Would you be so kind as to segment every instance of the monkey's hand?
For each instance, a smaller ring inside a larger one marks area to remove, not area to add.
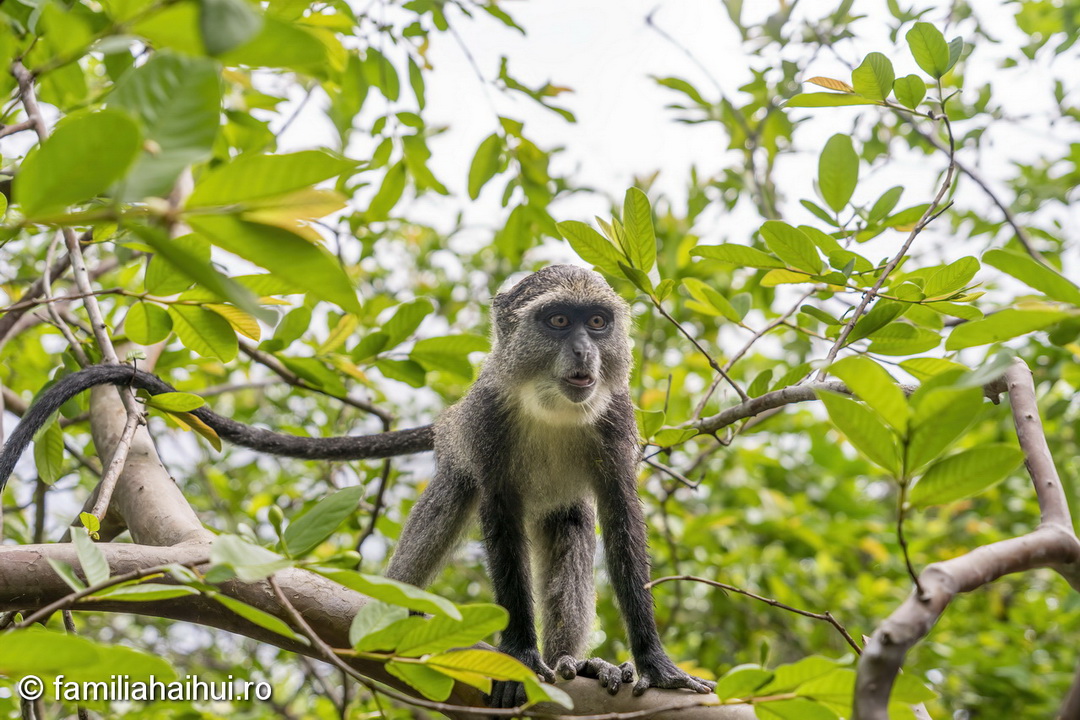
[[[564,655],[557,660],[555,666],[555,673],[564,679],[568,680],[578,676],[588,678],[597,679],[602,687],[606,688],[611,695],[615,695],[623,684],[628,684],[633,680],[634,672],[634,666],[629,661],[617,666],[599,658],[590,658],[579,661],[568,655]]]
[[[659,654],[644,661],[637,661],[638,679],[633,688],[633,696],[639,696],[651,687],[666,689],[688,689],[698,693],[706,694],[712,692],[716,686],[714,682],[691,676],[676,666],[666,655]]]
[[[491,694],[485,697],[485,701],[489,707],[504,708],[518,707],[528,702],[523,683],[514,681],[493,681]],[[535,672],[543,682],[554,683],[556,678],[554,671],[545,664],[541,658],[539,651],[535,648],[523,651],[500,647],[500,652],[510,655],[521,662]]]

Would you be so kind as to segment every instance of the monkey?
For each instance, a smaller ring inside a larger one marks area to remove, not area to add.
[[[521,661],[547,683],[580,675],[596,679],[613,695],[637,673],[634,696],[652,687],[709,693],[716,685],[680,670],[665,653],[657,630],[652,595],[645,587],[650,575],[646,525],[636,485],[641,452],[629,387],[632,358],[630,307],[597,272],[570,265],[552,265],[527,276],[492,301],[492,349],[473,385],[462,399],[444,411],[433,426],[365,436],[314,438],[292,436],[244,425],[200,407],[192,412],[229,442],[272,454],[311,459],[362,459],[435,449],[435,475],[409,514],[385,575],[423,588],[429,585],[478,519],[495,599],[509,614],[497,649]],[[152,374],[119,365],[98,365],[66,376],[42,393],[23,418],[0,454],[0,489],[34,434],[64,402],[84,390],[99,384],[128,385],[156,394],[174,389]],[[606,563],[635,662],[616,666],[598,658],[582,659],[595,612],[593,573],[597,519],[603,536]],[[527,701],[522,683],[496,680],[486,701],[492,707],[516,707]],[[534,610],[533,563],[539,583],[543,653],[539,647]]]

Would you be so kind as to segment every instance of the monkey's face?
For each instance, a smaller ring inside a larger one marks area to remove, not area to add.
[[[554,356],[550,365],[552,379],[565,398],[575,403],[582,403],[592,397],[602,379],[604,349],[613,332],[613,313],[607,308],[597,304],[577,305],[559,303],[538,309],[534,321],[540,335],[548,340],[549,347]]]

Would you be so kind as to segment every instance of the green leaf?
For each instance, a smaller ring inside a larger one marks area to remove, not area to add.
[[[362,311],[353,286],[336,258],[322,247],[315,245],[288,231],[276,227],[247,222],[230,215],[200,215],[190,217],[189,221],[193,228],[205,235],[215,244],[270,271],[319,299],[334,303],[348,312],[359,315]]]
[[[807,108],[830,107],[866,105],[878,105],[878,102],[856,95],[825,92],[815,92],[811,93],[800,93],[795,95],[783,105],[788,108]]]
[[[416,331],[423,319],[434,311],[434,307],[428,299],[422,298],[399,305],[394,314],[382,327],[382,332],[386,333],[388,339],[384,347],[391,348],[395,347],[404,341]]]
[[[784,262],[766,253],[751,247],[730,243],[718,245],[695,246],[691,251],[691,255],[720,261],[743,267],[765,268],[782,268],[786,266]]]
[[[298,23],[282,21],[272,16],[264,16],[260,31],[247,42],[219,56],[219,61],[228,66],[245,65],[251,67],[264,67],[287,68],[310,74],[325,72],[328,59],[327,46],[316,36]]]
[[[761,720],[839,720],[840,716],[826,706],[805,698],[798,697],[790,699],[763,701],[754,704],[756,716]]]
[[[29,219],[60,211],[68,206],[88,200],[104,191],[122,178],[135,159],[141,148],[141,136],[136,122],[124,111],[117,109],[105,109],[95,112],[84,111],[70,114],[58,124],[53,134],[38,147],[28,153],[13,181],[15,198]]]
[[[386,220],[389,216],[390,212],[403,195],[406,183],[407,173],[404,161],[399,161],[389,168],[385,174],[379,189],[371,201],[365,215],[371,221]]]
[[[916,409],[909,424],[910,440],[907,450],[905,467],[909,475],[918,472],[921,467],[933,460],[963,434],[980,413],[983,395],[979,389],[972,388],[934,387],[935,378],[925,382],[909,401]],[[943,381],[949,378],[949,374],[943,374],[934,377]]]
[[[171,295],[182,292],[190,287],[194,279],[161,254],[156,252],[150,258],[143,281],[143,285],[148,293],[159,296]],[[187,255],[191,264],[197,264],[212,273],[210,243],[203,237],[191,233],[170,239],[162,233],[161,238],[163,242],[171,245]],[[222,276],[222,282],[226,277]]]
[[[58,422],[53,420],[35,434],[33,454],[38,475],[45,484],[52,485],[62,476],[63,455],[64,451],[63,432]]]
[[[756,665],[741,665],[733,668],[718,681],[715,691],[720,700],[749,698],[754,696],[754,691],[771,681],[773,677],[773,672],[764,669]]]
[[[619,263],[626,259],[618,249],[608,240],[587,224],[576,221],[564,221],[557,224],[557,228],[560,233],[570,244],[573,249],[585,262],[613,273],[617,271]]]
[[[1002,481],[1023,461],[1023,453],[1018,448],[1003,444],[984,444],[947,457],[931,465],[910,491],[908,498],[913,507],[921,508],[948,503],[978,494]]]
[[[657,252],[656,239],[651,206],[646,194],[636,187],[631,187],[626,192],[623,211],[623,223],[629,239],[627,253],[632,266],[647,273],[655,266]]]
[[[462,620],[462,615],[458,608],[450,601],[409,584],[396,581],[386,577],[362,574],[354,571],[328,567],[316,566],[309,569],[362,594],[372,598],[413,610],[451,617],[456,620]]]
[[[871,337],[872,342],[868,348],[869,352],[894,356],[901,356],[912,355],[925,352],[937,347],[941,341],[941,337],[937,332],[924,328],[917,327],[905,322],[893,322],[873,333]]]
[[[820,156],[818,168],[818,185],[822,198],[834,212],[840,212],[850,200],[858,181],[859,171],[859,160],[849,136],[842,134],[835,134],[827,142]]]
[[[954,329],[946,341],[946,350],[955,350],[1002,341],[1039,330],[1069,317],[1071,313],[1052,310],[1025,310],[1008,308],[985,317],[985,319],[961,324]]]
[[[1004,272],[1031,287],[1040,291],[1052,299],[1080,306],[1080,288],[1053,269],[1037,261],[1029,255],[995,248],[983,255],[984,262]]]
[[[209,157],[220,125],[221,86],[220,71],[216,63],[210,59],[178,55],[165,51],[154,54],[147,62],[124,75],[108,98],[109,106],[125,108],[140,121],[146,140],[154,144],[152,151],[144,147],[134,165],[122,183],[121,199],[130,201],[149,196],[163,196],[170,191],[182,170]]]
[[[167,392],[152,396],[146,403],[153,407],[170,412],[188,412],[203,406],[205,402],[200,396],[188,393],[180,392]]]
[[[91,538],[85,528],[71,528],[71,539],[75,546],[80,565],[90,587],[104,582],[110,578],[110,568],[104,554]]]
[[[711,316],[722,316],[734,323],[741,323],[742,317],[730,302],[720,293],[698,278],[688,277],[682,280],[683,285],[698,303],[688,303],[687,306]]]
[[[303,644],[309,644],[309,639],[298,634],[283,620],[260,609],[219,592],[210,592],[210,596],[232,612],[258,626]]]
[[[896,702],[909,704],[926,703],[939,696],[935,691],[926,686],[923,681],[913,674],[905,673],[896,677],[890,696],[890,703]]]
[[[168,311],[173,323],[173,328],[181,342],[189,349],[204,357],[214,357],[226,362],[235,358],[238,352],[238,343],[235,331],[225,319],[216,313],[199,306],[177,304],[170,307]]]
[[[408,663],[391,660],[385,666],[386,671],[415,689],[429,699],[441,702],[449,698],[455,683],[453,678],[444,674],[436,669],[422,664]]]
[[[216,56],[237,48],[250,40],[261,30],[263,18],[244,0],[199,0],[199,25],[204,44],[209,55]]]
[[[769,249],[789,266],[800,269],[812,274],[817,274],[821,272],[823,265],[815,245],[803,232],[781,221],[766,221],[761,228],[761,232]]]
[[[875,413],[865,406],[845,397],[829,392],[817,393],[825,406],[833,423],[859,452],[894,475],[899,475],[899,453],[895,438]]]
[[[885,218],[894,209],[900,198],[904,190],[903,186],[894,186],[881,195],[871,208],[868,214],[868,222],[872,224],[879,222]]]
[[[906,434],[910,409],[903,392],[886,370],[869,358],[854,356],[840,360],[829,367],[828,371],[843,381],[853,393],[875,411],[902,436]]]
[[[949,41],[948,45],[949,53],[949,57],[946,69],[946,72],[954,67],[960,58],[964,50],[965,44],[962,38],[958,36]]]
[[[195,241],[185,242],[186,236],[172,240],[161,229],[140,225],[130,225],[130,229],[144,242],[153,248],[155,254],[151,264],[160,259],[218,298],[230,301],[245,311],[257,317],[266,317],[249,290],[238,282],[221,274],[209,262],[209,244],[203,237]],[[200,246],[206,246],[205,254],[200,250]]]
[[[852,85],[856,93],[871,100],[882,101],[887,99],[892,90],[895,77],[891,62],[884,54],[877,52],[870,52],[856,70],[852,70]]]
[[[870,311],[858,320],[848,338],[848,345],[875,333],[902,315],[906,308],[904,304],[899,302],[886,300],[879,300]]]
[[[925,283],[923,291],[927,298],[934,298],[948,296],[967,286],[979,269],[981,264],[973,257],[967,256],[959,259],[943,267],[928,277]]]
[[[87,586],[77,575],[73,567],[67,563],[53,558],[46,558],[50,565],[55,571],[73,591],[78,592],[84,590]]]
[[[903,369],[912,374],[916,379],[923,381],[941,373],[958,370],[967,371],[967,367],[958,363],[938,358],[916,358],[903,361],[899,364]]]
[[[380,358],[374,362],[375,367],[379,369],[387,378],[403,382],[415,388],[424,387],[426,379],[426,371],[423,365],[413,360],[399,360],[387,358]]]
[[[427,620],[404,636],[398,644],[395,653],[409,657],[418,657],[425,654],[441,652],[455,648],[470,646],[505,628],[508,620],[508,613],[503,607],[491,604],[479,604],[459,607],[462,617],[460,621],[444,616],[436,616]]]
[[[941,33],[932,24],[924,22],[918,22],[906,33],[906,39],[914,59],[921,69],[936,79],[940,79],[949,69],[950,52],[949,47]]]
[[[493,133],[481,143],[471,163],[468,178],[468,191],[471,199],[477,199],[482,188],[498,171],[503,145],[502,139],[497,133]]]
[[[626,264],[620,261],[619,268],[622,274],[629,280],[640,290],[650,296],[655,296],[655,290],[649,277],[644,271]]]
[[[350,486],[342,489],[321,500],[310,510],[289,525],[283,533],[282,540],[287,555],[294,557],[306,555],[330,536],[345,519],[356,513],[363,491],[363,486]]]
[[[351,171],[355,168],[356,163],[320,150],[310,150],[286,154],[274,155],[247,153],[202,175],[198,180],[186,206],[192,208],[248,203],[277,197],[301,190]]]
[[[124,321],[124,329],[130,340],[140,345],[148,346],[164,340],[172,330],[172,320],[165,309],[157,305],[140,301],[134,304],[129,310]]]
[[[371,600],[363,605],[354,617],[350,627],[349,636],[350,646],[354,647],[364,638],[374,633],[382,630],[399,621],[409,617],[408,609],[398,606],[389,604],[376,600]]]
[[[761,688],[760,692],[774,694],[794,690],[804,683],[833,673],[840,669],[840,662],[823,656],[813,655],[801,659],[795,662],[778,666],[774,671],[774,679],[766,686]]]
[[[426,665],[444,671],[461,671],[479,674],[497,680],[523,681],[537,677],[532,670],[511,656],[502,653],[479,649],[464,649],[437,654],[427,658]]]
[[[209,557],[213,563],[231,568],[239,580],[249,583],[261,580],[278,571],[289,567],[293,564],[289,559],[260,546],[251,543],[236,535],[220,535],[213,540]]]
[[[447,371],[467,380],[472,378],[472,367],[468,357],[473,352],[487,352],[490,348],[490,342],[483,336],[463,334],[449,336],[426,338],[416,342],[408,357],[430,370],[442,370]]]
[[[895,95],[898,101],[907,108],[914,109],[920,104],[926,93],[926,85],[924,79],[914,74],[910,74],[895,81],[893,89]]]
[[[105,599],[126,602],[149,602],[201,594],[196,588],[180,585],[171,585],[160,583],[145,583],[115,587],[109,587],[95,593],[89,597],[100,600]]]

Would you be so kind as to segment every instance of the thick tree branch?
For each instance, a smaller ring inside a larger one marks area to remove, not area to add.
[[[975,590],[1005,575],[1045,567],[1053,568],[1063,575],[1073,588],[1080,592],[1080,542],[1074,532],[1067,504],[1042,430],[1036,405],[1034,385],[1030,371],[1023,361],[1017,359],[1005,374],[1018,436],[1040,505],[1043,521],[1036,530],[1025,535],[979,547],[962,556],[930,565],[920,575],[921,593],[913,593],[873,634],[858,662],[854,715],[857,720],[887,720],[889,695],[907,651],[928,634],[949,603],[957,594]]]

